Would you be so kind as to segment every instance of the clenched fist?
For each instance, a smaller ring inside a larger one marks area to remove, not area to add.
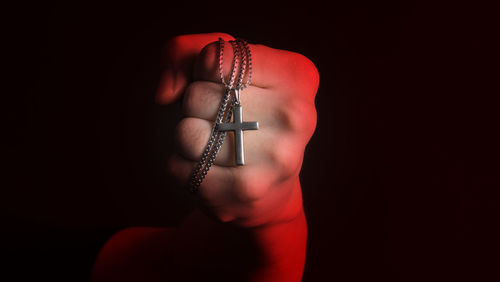
[[[319,75],[313,63],[300,54],[259,45],[250,44],[253,61],[253,78],[250,86],[240,93],[244,121],[258,121],[260,126],[258,131],[244,131],[246,164],[242,166],[235,166],[234,145],[234,135],[229,132],[214,163],[200,187],[199,194],[206,209],[223,222],[230,222],[247,227],[252,227],[291,220],[302,212],[301,190],[298,176],[301,168],[304,149],[315,129],[316,119],[314,100],[319,81]],[[167,56],[168,64],[157,99],[162,103],[169,103],[181,96],[184,116],[177,126],[176,135],[179,151],[169,162],[169,169],[182,183],[187,183],[207,144],[225,88],[221,81],[218,70],[219,62],[217,50],[219,36],[227,41],[235,39],[227,34],[214,33],[178,36],[167,44]],[[230,43],[225,45],[223,71],[227,82],[231,72],[233,53]]]
[[[246,162],[245,166],[236,166],[234,155],[234,136],[229,133],[213,165],[199,188],[197,195],[201,201],[205,214],[197,210],[187,217],[178,228],[132,228],[121,231],[108,241],[101,251],[94,267],[92,281],[234,281],[283,282],[300,281],[304,270],[307,235],[307,226],[302,204],[301,189],[298,175],[301,167],[304,149],[314,130],[316,122],[314,98],[319,82],[318,72],[313,64],[302,55],[259,45],[250,45],[253,61],[253,83],[240,94],[244,121],[259,121],[259,130],[244,132]],[[199,161],[209,138],[224,91],[218,71],[217,42],[220,36],[226,41],[235,39],[227,34],[215,33],[179,36],[173,39],[167,45],[168,63],[157,98],[159,103],[168,104],[181,97],[184,115],[177,127],[176,138],[179,150],[169,161],[169,170],[182,182],[187,184],[195,167]],[[233,54],[229,43],[224,53],[224,73],[229,76]]]

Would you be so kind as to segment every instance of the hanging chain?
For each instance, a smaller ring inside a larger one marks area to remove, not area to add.
[[[223,70],[224,40],[219,38],[218,54],[219,60],[219,72],[222,84],[226,87],[223,97],[220,104],[216,119],[212,128],[211,134],[200,160],[193,171],[190,182],[191,192],[196,192],[207,174],[215,159],[225,139],[227,132],[222,132],[217,130],[217,124],[229,122],[231,118],[234,106],[239,103],[239,92],[250,85],[252,74],[252,61],[250,49],[248,43],[242,39],[238,39],[234,41],[229,41],[232,46],[234,55],[233,56],[231,73],[228,84],[225,82]],[[239,70],[238,80],[235,86],[236,74],[238,68]],[[247,73],[248,68],[248,78],[243,86],[244,77]],[[231,94],[232,89],[235,93],[234,98]],[[228,104],[232,105],[228,108]]]

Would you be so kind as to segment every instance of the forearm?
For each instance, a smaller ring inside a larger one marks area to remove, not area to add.
[[[250,281],[301,281],[305,260],[307,233],[306,219],[303,211],[300,184],[294,190],[287,204],[282,207],[275,207],[282,210],[280,219],[260,226],[243,228],[229,224],[225,224],[207,216],[199,211],[194,212],[179,229],[176,245],[177,246],[176,257],[177,269],[187,275],[193,275],[192,271],[206,272],[206,268],[222,268],[239,269],[234,272],[245,272],[249,274],[238,278]],[[213,265],[216,261],[221,265]]]

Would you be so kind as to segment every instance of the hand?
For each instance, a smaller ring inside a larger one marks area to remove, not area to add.
[[[244,166],[234,166],[234,145],[232,133],[229,133],[214,163],[200,187],[198,194],[207,210],[223,222],[230,222],[247,227],[252,227],[288,221],[293,219],[303,212],[300,183],[298,176],[301,168],[304,149],[314,131],[316,123],[316,115],[314,99],[319,83],[319,75],[313,63],[301,54],[250,44],[253,61],[253,77],[251,85],[240,93],[244,121],[259,121],[259,131],[244,131],[246,160]],[[210,34],[186,35],[173,38],[167,45],[167,67],[157,98],[160,103],[170,103],[182,95],[184,117],[178,125],[176,135],[179,151],[169,160],[169,169],[182,183],[187,183],[207,143],[224,91],[218,72],[217,41],[220,36],[226,41],[234,39],[231,35],[216,33]],[[224,55],[224,73],[228,82],[233,54],[231,45],[226,43]]]

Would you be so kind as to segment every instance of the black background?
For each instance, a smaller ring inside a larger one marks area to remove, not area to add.
[[[498,257],[498,196],[492,191],[499,187],[497,161],[498,104],[490,98],[497,91],[498,71],[495,42],[497,36],[494,8],[478,2],[474,4],[372,1],[278,3],[168,2],[162,4],[72,1],[57,3],[27,3],[4,7],[3,28],[4,68],[8,73],[2,92],[4,184],[0,194],[2,272],[8,281],[46,280],[51,281],[86,281],[99,248],[115,232],[128,226],[174,226],[193,207],[187,195],[174,186],[165,172],[165,162],[171,151],[171,133],[179,114],[179,104],[163,107],[155,105],[153,100],[162,70],[161,52],[166,40],[173,35],[219,31],[245,38],[251,43],[259,43],[304,54],[316,64],[322,78],[317,98],[318,127],[306,151],[301,176],[309,228],[308,254],[304,281],[492,281],[497,279]]]

